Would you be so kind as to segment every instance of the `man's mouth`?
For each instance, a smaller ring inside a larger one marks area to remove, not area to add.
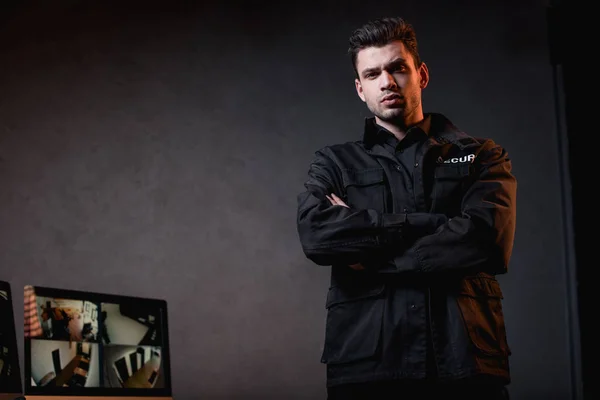
[[[386,104],[393,104],[402,99],[403,98],[399,95],[394,93],[395,94],[390,94],[385,96],[381,99],[381,103]]]

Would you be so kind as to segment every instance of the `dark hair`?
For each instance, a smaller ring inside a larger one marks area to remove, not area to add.
[[[398,17],[390,17],[372,20],[368,22],[353,32],[349,39],[349,49],[348,49],[355,72],[358,76],[356,65],[357,56],[359,51],[368,47],[382,47],[394,41],[402,41],[407,50],[409,51],[413,58],[417,69],[421,64],[420,55],[419,57],[416,35],[414,28],[402,18]]]

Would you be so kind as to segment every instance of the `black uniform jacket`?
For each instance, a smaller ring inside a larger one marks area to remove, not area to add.
[[[503,294],[495,275],[506,273],[513,246],[516,212],[516,180],[506,151],[492,140],[472,137],[461,131],[441,114],[428,114],[430,128],[424,143],[416,153],[410,183],[399,179],[400,164],[397,159],[376,140],[377,128],[373,118],[366,118],[363,140],[328,146],[319,150],[310,166],[304,192],[298,195],[297,227],[304,254],[317,265],[331,266],[331,281],[326,300],[327,315],[324,348],[321,361],[327,364],[327,385],[393,379],[423,379],[430,373],[428,358],[433,360],[436,379],[456,379],[475,376],[492,376],[509,383],[509,354],[502,305]],[[350,208],[332,204],[325,196],[331,193],[338,195]],[[360,262],[366,269],[357,271],[348,266]]]

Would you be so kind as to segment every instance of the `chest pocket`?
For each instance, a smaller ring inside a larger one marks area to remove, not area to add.
[[[470,163],[462,163],[458,164],[442,164],[436,167],[434,171],[434,175],[432,193],[432,211],[439,212],[455,213],[460,211],[460,205],[465,187],[466,179],[469,175],[469,171]]]
[[[346,194],[346,202],[351,208],[364,209],[373,209],[380,211],[384,211],[385,191],[385,176],[383,168],[373,168],[369,169],[354,170],[348,169],[342,171],[343,183]]]

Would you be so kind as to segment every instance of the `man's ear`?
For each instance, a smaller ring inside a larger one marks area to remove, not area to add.
[[[423,62],[421,65],[419,69],[420,81],[420,85],[421,89],[423,89],[427,87],[429,80],[429,71],[427,65]]]

